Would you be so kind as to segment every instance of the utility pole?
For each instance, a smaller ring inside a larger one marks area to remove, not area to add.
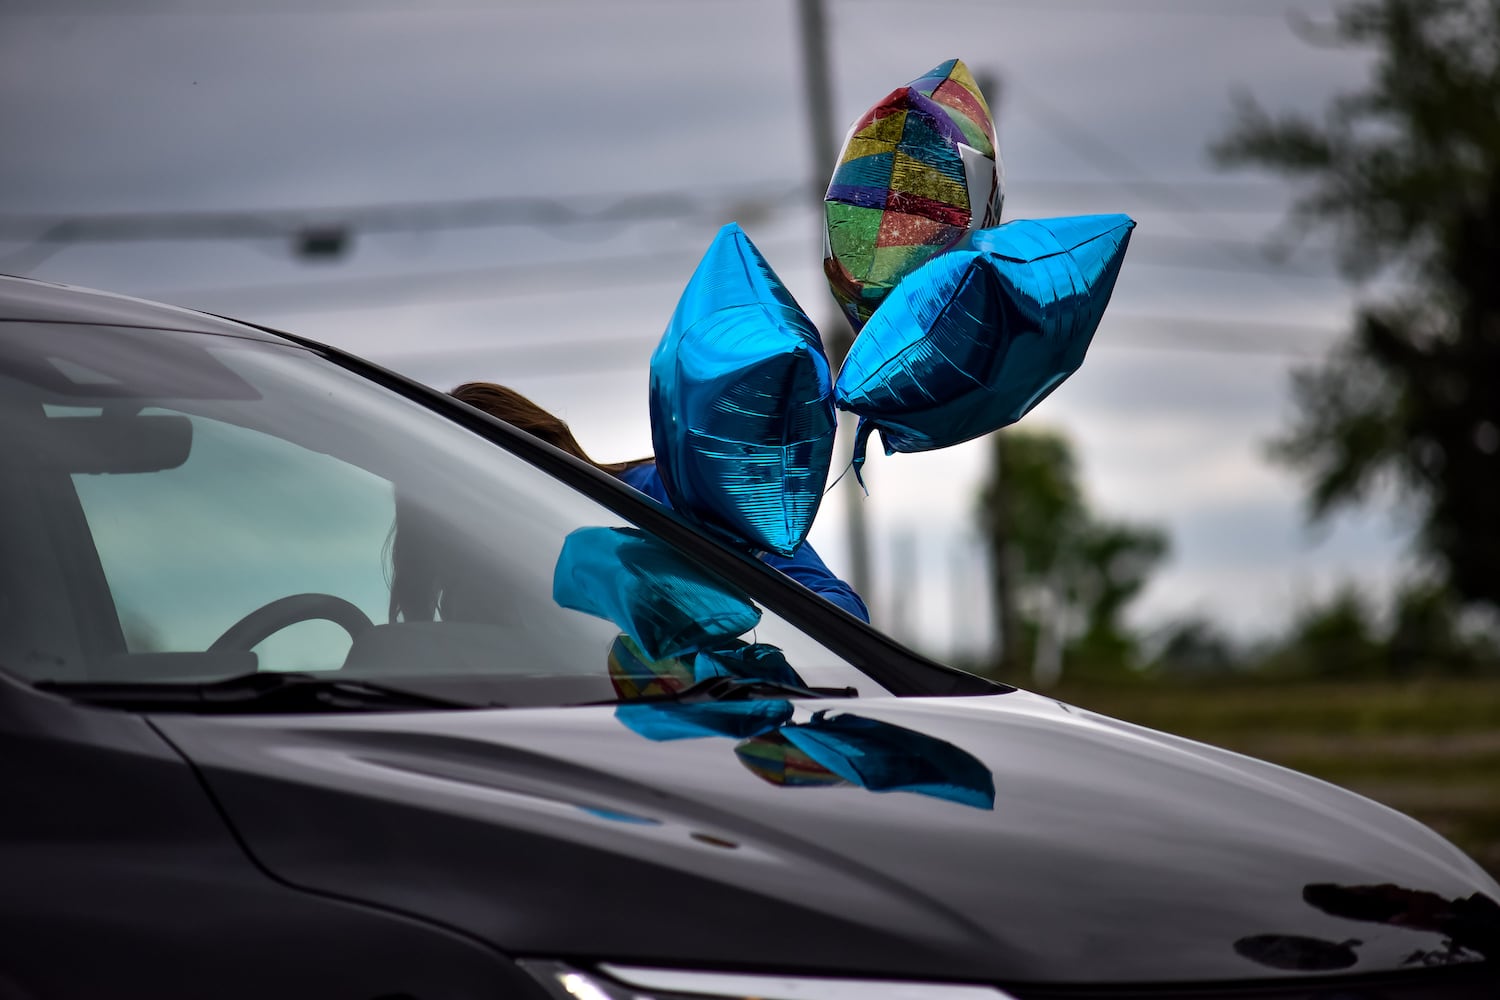
[[[1019,679],[1021,650],[1019,617],[1017,605],[1017,586],[1019,554],[1013,544],[1014,523],[1011,494],[1005,460],[1005,441],[1002,430],[990,436],[992,469],[989,487],[989,558],[994,618],[997,628],[997,667],[1001,677],[1013,681]]]
[[[1000,431],[991,436],[992,476],[989,486],[992,508],[989,556],[991,594],[996,632],[994,653],[1001,676],[1011,680],[1019,679],[1022,648],[1017,596],[1020,556],[1012,538],[1014,526],[1009,475],[1004,459],[1006,448]],[[1000,156],[999,136],[1001,123],[999,109],[1002,92],[1002,80],[999,73],[989,68],[974,70],[975,83],[986,97],[995,127],[997,161]]]
[[[890,579],[901,582],[909,590],[906,597],[891,602],[883,623],[884,630],[902,642],[914,646],[919,645],[918,624],[921,620],[919,597],[913,584],[920,576],[918,534],[910,524],[904,524],[892,533],[889,550],[889,564]]]
[[[818,245],[823,241],[823,189],[832,173],[836,153],[825,17],[822,0],[796,0],[799,17],[805,89],[808,95],[808,118],[814,177],[812,189],[818,211]],[[851,586],[869,602],[873,602],[868,530],[863,491],[853,475],[845,476],[844,492]],[[853,332],[840,310],[824,306],[825,321],[821,326],[833,371],[837,373],[853,341]],[[854,433],[857,420],[853,414],[841,413],[838,420],[847,445],[837,450],[847,463],[852,458]]]

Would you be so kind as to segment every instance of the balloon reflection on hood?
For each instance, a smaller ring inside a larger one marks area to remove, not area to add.
[[[652,741],[665,742],[683,739],[719,736],[743,739],[774,731],[791,720],[794,710],[789,700],[759,700],[730,702],[707,702],[686,704],[645,702],[619,705],[615,710],[616,719],[632,731]]]
[[[984,810],[994,808],[995,791],[992,773],[979,760],[951,743],[907,728],[850,713],[816,712],[807,723],[793,724],[794,705],[788,700],[688,703],[646,702],[616,706],[616,719],[637,734],[657,742],[713,736],[741,739],[734,751],[741,764],[762,780],[781,787],[797,788],[851,785],[875,792],[909,792]]]
[[[851,784],[845,778],[820,764],[797,746],[782,731],[774,731],[743,741],[735,747],[734,751],[741,764],[758,777],[769,783],[785,787],[808,787]]]
[[[917,731],[849,713],[832,714],[827,710],[816,712],[809,723],[781,727],[777,735],[814,762],[847,782],[872,791],[908,791],[983,809],[993,809],[995,794],[992,773],[976,758],[948,742]],[[754,754],[748,760],[745,743],[735,751],[750,770],[766,778],[752,763]]]

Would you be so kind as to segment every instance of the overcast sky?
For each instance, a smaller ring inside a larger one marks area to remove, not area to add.
[[[442,387],[476,377],[508,382],[564,416],[596,459],[635,458],[651,450],[645,396],[647,360],[695,263],[721,222],[738,219],[815,320],[833,309],[821,272],[812,158],[794,2],[559,0],[539,2],[0,0],[0,215],[42,218],[189,211],[303,212],[310,223],[372,219],[361,207],[519,196],[541,199],[550,220],[535,225],[358,233],[338,260],[302,261],[278,228],[258,238],[53,245],[0,241],[0,270],[154,297],[249,318],[347,347]],[[1345,327],[1353,295],[1338,279],[1322,235],[1312,237],[1280,266],[1258,250],[1282,220],[1289,192],[1270,177],[1215,173],[1203,149],[1229,122],[1232,92],[1249,91],[1270,108],[1311,110],[1365,78],[1365,55],[1309,45],[1292,29],[1295,17],[1326,17],[1326,0],[827,0],[828,52],[838,132],[890,90],[955,55],[990,82],[1007,176],[1006,219],[1126,211],[1140,223],[1109,310],[1084,367],[1022,423],[1064,429],[1077,445],[1089,496],[1100,515],[1160,523],[1170,534],[1174,553],[1133,613],[1143,625],[1207,614],[1245,637],[1278,627],[1297,606],[1343,579],[1380,589],[1400,562],[1406,529],[1388,512],[1345,518],[1314,534],[1305,527],[1296,479],[1265,461],[1263,442],[1288,420],[1288,374],[1299,359],[1316,357]],[[988,453],[978,442],[926,455],[871,456],[867,478],[877,580],[872,602],[878,620],[938,651],[984,641],[982,577],[969,523]],[[834,568],[845,567],[844,490],[827,500],[812,539]],[[566,211],[634,216],[609,223],[564,221]]]

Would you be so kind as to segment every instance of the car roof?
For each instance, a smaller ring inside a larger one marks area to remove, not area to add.
[[[146,327],[225,335],[283,343],[282,339],[255,328],[197,311],[95,290],[14,276],[0,275],[0,322],[15,321]]]

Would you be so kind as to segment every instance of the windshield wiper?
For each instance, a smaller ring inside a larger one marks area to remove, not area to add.
[[[850,698],[858,696],[858,690],[852,687],[811,687],[758,678],[745,678],[721,675],[708,678],[674,693],[631,699],[626,703],[694,703],[778,699],[791,697],[810,698]]]
[[[495,706],[485,703],[459,701],[368,681],[302,672],[256,672],[213,682],[38,682],[36,688],[90,704],[143,711],[182,712],[200,714],[295,713],[469,709]]]

